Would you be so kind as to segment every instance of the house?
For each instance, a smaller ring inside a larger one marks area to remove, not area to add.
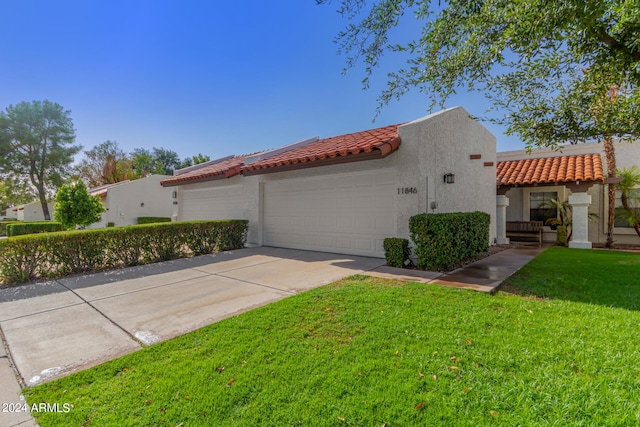
[[[379,257],[384,257],[382,242],[387,237],[409,238],[408,220],[415,214],[429,212],[484,211],[491,215],[490,241],[496,237],[495,214],[496,201],[495,180],[496,166],[495,137],[461,107],[454,107],[408,123],[392,125],[328,138],[313,138],[272,150],[249,155],[234,155],[177,171],[175,175],[162,181],[162,186],[172,189],[174,201],[173,220],[212,219],[249,219],[248,244],[260,245]]]
[[[17,207],[8,207],[7,209],[3,211],[3,215],[5,219],[17,219],[18,214],[18,210]]]
[[[502,228],[504,221],[520,221],[541,220],[557,216],[543,203],[553,198],[561,202],[569,201],[573,211],[573,237],[570,246],[574,247],[591,248],[593,243],[604,244],[606,240],[608,213],[607,174],[603,144],[599,143],[580,143],[582,144],[562,146],[559,151],[548,149],[535,149],[530,154],[523,150],[503,152],[497,154],[497,194],[498,242],[506,242]],[[618,169],[634,166],[640,166],[640,143],[618,142],[615,145]],[[635,232],[625,221],[617,220],[614,232],[614,241],[623,244],[640,244],[640,239]],[[543,228],[543,241],[555,241],[555,233],[548,225]],[[616,205],[621,206],[619,193]],[[589,214],[594,219],[589,220]]]
[[[20,221],[44,221],[45,219],[41,203],[40,201],[33,201],[33,202],[26,204],[7,209],[7,218],[15,218]],[[53,219],[54,209],[54,203],[48,203],[48,208],[51,220]]]
[[[119,226],[137,224],[137,218],[147,216],[171,218],[173,210],[172,190],[161,186],[160,182],[170,177],[166,175],[151,175],[144,178],[100,186],[89,190],[90,194],[100,197],[106,210],[102,215],[102,220],[87,228],[100,228],[105,227],[110,223]]]

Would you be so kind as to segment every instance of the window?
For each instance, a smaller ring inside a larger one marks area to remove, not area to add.
[[[629,223],[629,213],[623,208],[621,198],[621,194],[618,190],[616,193],[616,208],[615,210],[616,214],[614,227],[618,228],[633,228]],[[640,219],[640,189],[635,189],[630,192],[629,197],[629,203],[630,207],[635,214],[636,218]]]
[[[545,221],[550,218],[557,218],[557,209],[550,205],[550,201],[553,199],[558,200],[558,192],[530,192],[530,221]]]

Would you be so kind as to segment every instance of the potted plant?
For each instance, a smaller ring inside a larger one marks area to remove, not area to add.
[[[562,221],[560,219],[556,218],[549,218],[545,221],[545,225],[549,226],[551,230],[553,230],[555,231],[559,225],[562,225]]]

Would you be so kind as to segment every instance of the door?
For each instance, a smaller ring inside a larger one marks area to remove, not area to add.
[[[396,201],[397,183],[395,170],[380,170],[360,173],[338,174],[311,178],[279,180],[266,182],[264,188],[264,217],[263,240],[265,245],[271,246],[379,257],[384,257],[383,238],[396,236]]]

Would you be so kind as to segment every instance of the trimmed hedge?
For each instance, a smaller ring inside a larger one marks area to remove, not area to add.
[[[171,222],[171,218],[167,217],[138,217],[137,220],[137,224],[145,224],[158,223],[162,223]]]
[[[414,252],[418,259],[418,268],[428,270],[450,270],[457,262],[483,252],[487,252],[489,248],[490,215],[485,212],[477,212],[465,213],[419,214],[410,218],[409,225],[411,237],[416,246]]]
[[[6,236],[6,226],[10,224],[15,224],[17,220],[15,219],[10,219],[6,218],[8,219],[0,220],[0,236]]]
[[[18,283],[41,278],[54,278],[77,273],[103,270],[157,262],[178,258],[240,248],[244,246],[248,225],[247,220],[221,220],[217,221],[196,221],[141,225],[29,235],[0,240],[0,280],[5,283]]]
[[[6,225],[6,235],[9,237],[32,234],[63,231],[64,227],[62,223],[54,221],[35,221],[31,222],[19,222]]]
[[[405,268],[405,261],[409,259],[410,255],[409,241],[407,239],[397,238],[385,238],[383,242],[383,246],[385,253],[386,265],[394,267],[401,268]]]

